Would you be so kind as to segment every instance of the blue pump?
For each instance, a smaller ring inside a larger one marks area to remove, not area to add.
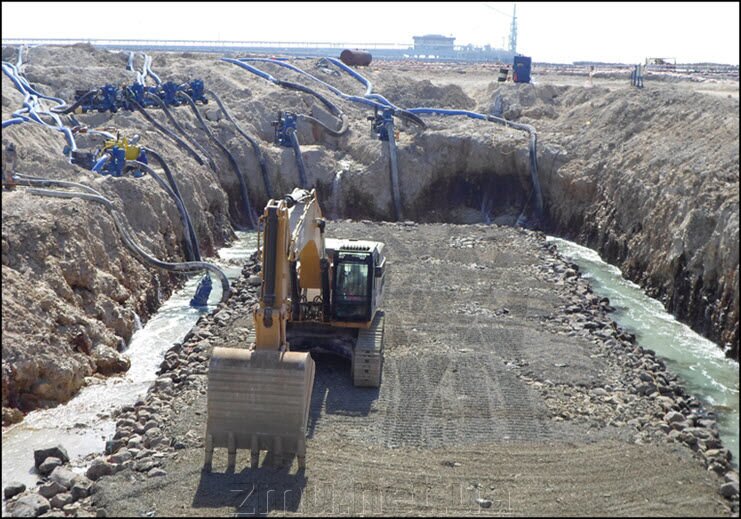
[[[293,143],[290,134],[296,131],[297,123],[297,118],[296,114],[289,112],[279,112],[278,116],[278,120],[272,123],[275,128],[275,134],[274,141],[275,143],[285,147],[292,147]]]
[[[205,275],[200,281],[197,287],[196,292],[192,299],[190,301],[190,307],[205,307],[208,303],[208,299],[212,289],[212,283],[211,279],[209,275]]]

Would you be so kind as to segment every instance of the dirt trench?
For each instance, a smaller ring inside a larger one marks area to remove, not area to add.
[[[475,74],[475,68],[411,77],[385,66],[363,72],[390,101],[406,106],[429,105],[491,113],[535,125],[539,133],[538,160],[545,210],[541,228],[591,245],[666,302],[669,308],[705,335],[733,348],[738,336],[738,256],[734,238],[738,233],[738,194],[729,187],[738,177],[738,117],[731,115],[735,100],[709,99],[664,86],[642,92],[549,85],[505,85],[479,80],[466,82],[465,73]],[[134,311],[145,320],[179,281],[173,276],[142,267],[122,246],[108,217],[98,208],[78,201],[41,199],[19,190],[3,193],[3,423],[20,420],[17,409],[25,411],[67,401],[89,376],[127,369],[124,347],[133,329]],[[526,132],[471,119],[430,117],[424,130],[399,122],[398,150],[403,218],[421,222],[528,224],[534,214]],[[209,125],[234,155],[246,180],[252,206],[258,211],[268,198],[290,192],[300,179],[292,150],[271,144],[278,111],[291,111],[330,121],[324,107],[311,95],[284,90],[235,66],[204,54],[154,54],[153,68],[165,80],[187,81],[198,77],[223,98],[241,127],[259,141],[265,156],[269,193],[254,151],[212,104],[201,107]],[[310,185],[317,186],[324,211],[330,218],[393,220],[389,156],[384,144],[369,135],[368,110],[339,100],[318,85],[317,89],[344,109],[351,127],[341,138],[328,135],[312,124],[299,124],[298,133]],[[206,257],[232,237],[231,227],[248,223],[234,167],[206,135],[187,106],[176,108],[175,117],[216,163],[215,169],[199,164],[138,114],[130,112],[80,114],[80,123],[142,136],[142,143],[158,150],[174,170]],[[108,194],[127,216],[139,240],[158,257],[183,260],[183,232],[174,206],[150,179],[102,178],[64,161],[61,134],[24,124],[3,131],[3,146],[12,141],[18,148],[17,172],[85,182]],[[126,54],[80,46],[32,48],[25,57],[24,73],[37,89],[71,100],[76,89],[94,88],[109,82],[133,82],[133,72],[126,71]],[[297,64],[349,94],[362,95],[364,86],[318,63],[303,61]],[[3,76],[3,119],[22,105],[22,97]],[[295,73],[270,64],[259,66],[284,80],[306,82]],[[674,129],[691,145],[681,148],[662,128]],[[717,120],[721,113],[730,138],[722,136]],[[3,48],[3,58],[15,62],[15,49]],[[79,141],[92,150],[101,143],[90,138]],[[153,117],[168,126],[162,111],[152,110]],[[699,199],[689,213],[683,210]]]

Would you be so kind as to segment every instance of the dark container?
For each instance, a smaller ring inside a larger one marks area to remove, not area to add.
[[[349,66],[367,66],[372,62],[372,57],[370,53],[366,51],[356,49],[354,50],[346,49],[341,52],[340,56],[340,60],[345,64]]]
[[[531,57],[523,56],[514,56],[513,69],[513,81],[517,83],[530,83],[531,65]]]

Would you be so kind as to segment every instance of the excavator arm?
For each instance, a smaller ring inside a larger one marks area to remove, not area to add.
[[[300,470],[305,466],[305,438],[315,370],[314,362],[307,352],[291,352],[286,337],[286,325],[290,314],[300,312],[297,263],[301,265],[300,277],[303,288],[322,287],[323,232],[324,224],[314,191],[295,190],[284,199],[268,201],[263,216],[262,286],[259,301],[254,310],[255,344],[223,348],[214,348],[209,366],[208,381],[208,416],[205,445],[206,449],[205,470],[211,470],[214,447],[226,447],[228,451],[228,470],[234,470],[237,449],[249,449],[251,453],[251,467],[257,467],[261,450],[271,451],[275,457],[296,455]]]

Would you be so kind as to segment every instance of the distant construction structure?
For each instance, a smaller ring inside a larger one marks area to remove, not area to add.
[[[509,46],[509,50],[513,55],[516,54],[517,40],[517,32],[516,9],[516,4],[513,4],[513,11],[511,24],[510,31]]]
[[[426,35],[424,36],[415,36],[413,37],[415,53],[435,55],[444,54],[442,55],[452,54],[455,50],[454,42],[456,37],[447,37],[440,35]]]

